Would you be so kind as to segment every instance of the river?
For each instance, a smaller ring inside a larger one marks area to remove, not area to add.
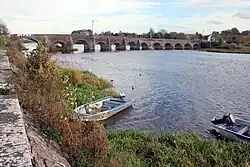
[[[132,51],[96,53],[83,53],[79,51],[73,54],[57,54],[52,57],[57,60],[64,66],[78,68],[91,71],[108,80],[114,80],[115,90],[119,92],[125,92],[127,98],[135,100],[134,109],[123,112],[110,119],[107,123],[107,129],[135,129],[153,132],[178,132],[192,130],[204,136],[208,136],[208,131],[211,127],[210,120],[215,116],[221,116],[225,113],[230,112],[237,116],[250,120],[250,55],[213,53],[194,51],[176,51]],[[130,88],[134,86],[134,91]]]

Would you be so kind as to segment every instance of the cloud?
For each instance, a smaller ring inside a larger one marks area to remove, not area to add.
[[[176,4],[182,5],[186,5],[186,7],[194,7],[198,8],[211,7],[211,8],[218,7],[224,8],[233,7],[250,7],[250,1],[248,0],[176,0]]]
[[[8,26],[13,33],[51,33],[70,33],[74,29],[91,28],[91,20],[98,20],[96,23],[97,28],[95,29],[98,31],[124,29],[139,31],[136,27],[132,27],[143,21],[145,22],[146,18],[153,20],[157,13],[149,15],[145,15],[143,12],[147,10],[152,9],[160,5],[160,2],[156,1],[130,0],[78,0],[65,1],[57,0],[52,1],[46,0],[40,1],[24,0],[18,5],[12,5],[16,3],[14,0],[2,0],[1,5],[0,18],[7,22]]]
[[[199,16],[184,19],[180,22],[179,22],[175,25],[181,25],[193,31],[194,32],[199,31],[197,32],[201,32],[204,30],[206,34],[210,34],[213,31],[219,31],[227,29],[232,29],[230,28],[237,27],[240,31],[244,30],[249,29],[250,25],[250,22],[247,22],[244,20],[234,16],[236,14],[229,13],[231,12],[227,13],[218,12],[211,15],[205,16]]]
[[[215,30],[218,31],[235,27],[239,28],[240,30],[249,29],[250,25],[245,19],[249,19],[250,15],[244,7],[250,7],[250,0],[169,0],[167,3],[162,0],[76,0],[67,1],[57,0],[52,1],[46,0],[41,1],[23,0],[21,4],[15,5],[16,0],[1,0],[1,4],[0,19],[6,22],[12,33],[21,33],[25,34],[30,33],[70,33],[74,30],[86,28],[91,29],[92,20],[97,20],[94,25],[95,32],[100,32],[109,30],[115,32],[123,31],[140,33],[147,32],[152,27],[156,31],[162,28],[170,32],[172,31],[192,33],[205,31],[206,33],[210,33]]]
[[[134,0],[104,0],[106,1],[100,0],[74,0],[68,1],[56,0],[52,1],[50,0],[36,1],[35,4],[33,0],[24,0],[18,5],[13,5],[14,0],[2,0],[1,5],[1,13],[8,13],[14,15],[18,15],[21,13],[26,16],[32,17],[36,17],[38,19],[44,19],[44,18],[48,19],[48,15],[51,20],[56,19],[61,20],[65,18],[67,19],[72,18],[72,16],[80,18],[81,17],[92,16],[96,16],[106,14],[112,14],[120,12],[125,12],[130,13],[139,10],[152,8],[156,6],[160,5],[160,3],[155,1],[147,1],[147,2],[140,0],[132,1]]]
[[[210,23],[216,25],[223,24],[223,22],[215,20],[208,20],[207,23]]]
[[[241,19],[250,19],[250,12],[238,12],[233,16],[235,16]]]

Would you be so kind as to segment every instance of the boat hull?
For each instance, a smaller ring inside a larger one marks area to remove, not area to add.
[[[220,134],[220,136],[225,138],[228,139],[235,141],[242,142],[250,142],[250,136],[249,132],[247,132],[243,134],[238,133],[228,129],[225,127],[219,124],[220,125],[217,125],[213,124],[213,128]],[[236,118],[236,123],[239,124],[243,124],[248,126],[249,128],[250,126],[250,122],[239,118]]]
[[[106,97],[108,98],[101,99],[88,104],[89,105],[93,105],[97,104],[100,105],[107,101],[112,101],[118,103],[120,102],[121,104],[111,109],[109,109],[105,111],[91,115],[77,114],[72,117],[77,118],[83,121],[103,121],[111,117],[128,108],[132,106],[133,102],[132,100],[128,101],[126,101],[121,99],[110,97]],[[82,109],[82,106],[81,106],[77,108],[76,111]]]

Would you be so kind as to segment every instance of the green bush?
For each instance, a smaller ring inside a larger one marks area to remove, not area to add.
[[[218,47],[218,48],[227,49],[240,49],[242,48],[238,45],[234,43],[229,44],[225,43],[226,44],[223,44],[219,46]]]

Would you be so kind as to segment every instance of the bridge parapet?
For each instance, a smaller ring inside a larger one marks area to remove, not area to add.
[[[73,48],[73,44],[77,43],[79,44],[80,43],[84,45],[89,50],[94,51],[94,43],[96,44],[100,44],[104,51],[105,50],[110,50],[111,46],[115,44],[118,48],[118,44],[122,49],[126,48],[126,45],[130,45],[132,47],[137,49],[143,46],[144,49],[156,46],[156,45],[162,47],[160,48],[164,48],[166,45],[175,48],[176,45],[181,47],[184,48],[184,46],[192,47],[192,49],[195,44],[195,48],[199,47],[199,42],[189,40],[173,39],[163,39],[141,38],[136,38],[128,36],[88,36],[81,34],[32,34],[28,35],[20,35],[15,37],[20,38],[26,38],[30,39],[34,41],[39,41],[45,37],[46,36],[52,45],[56,42],[58,42],[64,45],[70,43]]]

